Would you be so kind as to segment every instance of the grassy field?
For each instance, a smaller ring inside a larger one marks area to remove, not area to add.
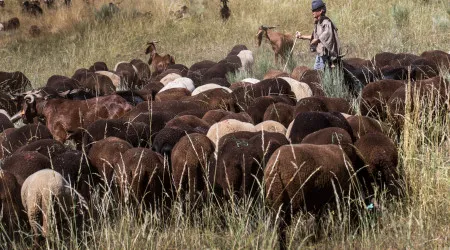
[[[55,74],[71,76],[76,69],[89,66],[96,61],[104,61],[111,69],[118,61],[129,61],[134,58],[149,59],[144,53],[148,40],[159,40],[158,53],[171,53],[177,62],[189,66],[198,60],[221,60],[235,44],[245,44],[254,53],[255,63],[253,74],[234,76],[235,79],[251,76],[259,78],[270,68],[282,69],[284,65],[276,65],[267,43],[257,48],[255,36],[260,25],[277,25],[279,31],[294,33],[298,30],[308,34],[313,29],[310,1],[278,0],[230,0],[231,18],[226,24],[219,17],[220,1],[204,0],[179,1],[169,0],[124,0],[119,5],[121,11],[109,19],[99,17],[104,1],[92,0],[89,6],[80,0],[73,0],[73,7],[48,10],[44,8],[44,17],[30,17],[22,14],[16,1],[8,1],[6,9],[0,9],[0,22],[17,15],[21,21],[21,29],[11,32],[0,32],[0,71],[23,71],[36,87],[44,85],[49,77]],[[450,245],[450,192],[450,117],[440,120],[422,114],[435,108],[423,104],[407,115],[405,127],[398,143],[401,162],[409,188],[405,199],[395,201],[382,199],[385,209],[377,214],[360,213],[358,226],[351,225],[346,215],[331,214],[325,218],[321,229],[323,238],[315,242],[311,240],[313,233],[309,216],[303,214],[293,223],[288,238],[290,248],[333,249],[448,249]],[[264,196],[256,200],[246,200],[219,206],[209,202],[202,211],[183,211],[181,201],[176,201],[170,213],[163,218],[156,213],[148,212],[143,213],[127,205],[115,204],[109,196],[94,199],[93,203],[100,212],[95,223],[85,225],[85,230],[74,229],[68,239],[49,238],[47,248],[72,249],[78,248],[97,249],[272,249],[277,247],[277,236],[271,219],[264,207]],[[389,0],[383,1],[337,0],[328,2],[328,15],[336,24],[343,44],[349,51],[347,57],[369,58],[381,51],[419,53],[428,50],[450,50],[450,2],[443,0]],[[298,41],[292,58],[295,65],[312,66],[314,55],[309,54],[307,42]],[[190,16],[176,21],[168,12],[179,9],[184,3],[190,7]],[[30,247],[30,235],[24,232],[22,240],[13,242],[13,248],[22,249]],[[34,24],[42,27],[43,34],[35,39],[30,36],[27,29]],[[9,241],[2,236],[0,244]]]

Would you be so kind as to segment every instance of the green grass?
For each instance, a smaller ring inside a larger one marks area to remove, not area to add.
[[[249,1],[230,1],[231,19],[224,24],[219,15],[219,1],[200,1],[125,0],[119,6],[122,10],[106,22],[94,17],[106,0],[87,5],[75,0],[73,8],[56,10],[41,18],[25,17],[13,3],[0,12],[0,22],[17,15],[21,20],[21,29],[11,33],[0,33],[0,71],[22,71],[32,82],[34,87],[42,86],[52,74],[71,76],[76,69],[89,66],[96,61],[104,61],[111,69],[118,61],[129,61],[134,58],[148,59],[144,53],[147,41],[159,39],[158,52],[172,54],[177,62],[188,66],[200,60],[221,60],[235,44],[245,44],[254,53],[255,63],[252,71],[228,76],[231,83],[250,76],[261,79],[269,69],[283,69],[284,65],[276,64],[268,43],[256,48],[255,36],[259,25],[278,25],[277,31],[309,33],[313,27],[309,1]],[[301,214],[291,227],[288,237],[290,248],[327,249],[441,249],[450,247],[450,172],[449,114],[440,120],[426,114],[437,108],[424,103],[406,116],[406,124],[398,144],[401,163],[409,189],[405,199],[394,201],[378,195],[385,208],[381,213],[369,215],[362,211],[358,216],[359,227],[351,226],[347,216],[338,217],[334,212],[324,217],[321,232],[326,236],[315,242],[310,239],[314,231],[309,215]],[[48,240],[48,249],[221,249],[272,249],[277,247],[277,237],[272,220],[264,206],[263,195],[252,201],[246,200],[218,206],[210,196],[202,210],[184,211],[181,200],[176,200],[170,213],[163,218],[156,212],[143,212],[129,205],[116,203],[110,194],[103,198],[94,195],[92,204],[99,212],[94,223],[86,225],[84,230],[71,230],[72,236],[67,239],[54,238],[54,233]],[[348,57],[370,58],[379,51],[419,53],[433,49],[448,50],[450,28],[445,21],[448,17],[448,4],[444,1],[350,1],[328,1],[328,14],[337,25],[343,45],[349,49]],[[312,66],[315,56],[309,53],[307,42],[298,41],[288,69],[298,65]],[[325,73],[323,78],[326,95],[336,97],[349,97],[339,81],[340,77]],[[190,17],[175,21],[168,12],[178,9],[184,3],[191,8]],[[27,249],[32,245],[30,232],[24,231],[21,238],[13,243],[12,249]],[[44,34],[37,38],[30,38],[28,28],[35,23],[43,27]],[[407,6],[408,19],[399,7],[394,11],[392,6]],[[1,245],[9,240],[1,236]]]

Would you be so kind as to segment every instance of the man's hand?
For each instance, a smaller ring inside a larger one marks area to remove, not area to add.
[[[321,41],[318,39],[313,39],[310,43],[310,45],[316,45]]]
[[[297,39],[302,39],[302,36],[300,32],[298,31],[297,30],[295,35]]]

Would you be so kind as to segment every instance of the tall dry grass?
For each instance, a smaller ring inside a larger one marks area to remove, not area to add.
[[[219,15],[219,1],[193,0],[189,1],[125,0],[120,4],[121,12],[108,21],[95,19],[95,14],[106,1],[94,1],[89,5],[74,0],[74,7],[49,11],[43,17],[33,18],[22,15],[17,5],[10,5],[4,10],[0,10],[0,22],[18,15],[22,24],[20,30],[9,33],[0,33],[0,71],[23,71],[35,86],[42,86],[51,75],[56,74],[71,76],[77,68],[87,67],[96,61],[105,61],[109,67],[122,60],[128,61],[134,58],[147,59],[144,53],[147,40],[159,40],[158,51],[174,55],[177,62],[188,66],[199,60],[221,60],[234,44],[245,44],[254,52],[255,60],[254,72],[228,76],[235,80],[251,77],[261,78],[269,68],[284,68],[274,63],[272,53],[266,44],[257,49],[254,35],[261,24],[278,25],[277,30],[294,33],[297,29],[307,34],[313,28],[309,1],[288,0],[230,1],[232,17],[224,24]],[[340,217],[331,212],[324,219],[321,230],[323,237],[316,242],[310,240],[314,233],[309,214],[301,214],[291,227],[288,238],[290,248],[331,249],[397,249],[401,248],[424,249],[442,249],[450,246],[450,145],[449,141],[450,121],[448,113],[440,120],[428,114],[437,108],[425,102],[406,115],[406,123],[399,141],[400,166],[404,169],[408,191],[405,199],[390,200],[378,194],[384,209],[376,214],[363,211],[358,215],[358,227],[351,225],[348,217]],[[203,210],[184,211],[182,199],[175,201],[170,213],[163,218],[156,212],[143,212],[129,205],[115,203],[112,192],[102,197],[94,194],[92,205],[98,213],[94,223],[86,222],[84,230],[72,228],[71,237],[64,239],[48,237],[47,249],[174,249],[203,249],[207,248],[228,249],[272,249],[277,247],[277,237],[272,220],[265,209],[263,195],[254,200],[237,201],[220,206],[208,199]],[[328,2],[328,13],[337,25],[342,42],[348,49],[348,57],[368,58],[381,51],[420,53],[432,49],[447,50],[450,43],[449,6],[445,0],[351,1],[337,0]],[[296,65],[312,65],[313,55],[309,54],[307,44],[299,41],[292,58]],[[25,230],[21,238],[12,242],[3,235],[0,239],[3,247],[9,241],[12,249],[25,249],[31,247],[31,235]],[[175,21],[168,12],[178,9],[183,3],[191,7],[190,17]],[[325,75],[324,79],[329,96],[347,96],[345,89],[336,89],[336,83]],[[27,30],[33,23],[43,27],[44,35],[31,39]]]

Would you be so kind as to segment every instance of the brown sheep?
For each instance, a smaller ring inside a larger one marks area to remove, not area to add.
[[[300,81],[300,80],[305,72],[308,70],[310,70],[310,68],[306,66],[296,66],[292,71],[290,75],[290,77],[298,81]]]
[[[341,113],[335,112],[318,112],[315,111],[311,112],[304,112],[300,113],[295,117],[291,131],[289,135],[292,144],[299,143],[309,134],[324,128],[331,127],[337,127],[345,129],[350,135],[353,141],[355,140],[352,129],[346,119],[342,115]]]
[[[435,63],[435,66],[440,67],[450,68],[450,54],[443,51],[437,50],[430,50],[432,51],[427,51],[423,52],[420,56],[423,58],[427,59],[430,61]]]
[[[180,100],[184,99],[189,96],[191,96],[191,92],[188,89],[184,88],[171,88],[173,89],[168,89],[158,93],[155,96],[155,101],[158,102],[162,102],[172,100]]]
[[[120,163],[125,152],[134,147],[125,140],[112,136],[95,142],[90,149],[88,153],[88,157],[90,164],[97,170],[106,185],[110,186],[113,179],[114,169],[115,165]]]
[[[389,133],[390,129],[388,125],[383,122],[374,119],[369,117],[363,116],[358,116],[354,115],[356,116],[351,116],[346,118],[349,124],[352,128],[354,136],[357,138],[359,138],[365,135],[365,134],[372,133],[376,132],[385,134]]]
[[[0,113],[0,133],[9,128],[14,128],[14,124],[13,124],[8,116],[2,113]]]
[[[362,89],[360,107],[361,115],[366,116],[377,118],[384,120],[387,116],[386,109],[387,102],[392,94],[400,87],[405,86],[405,81],[399,80],[380,80],[368,84]]]
[[[216,160],[211,159],[211,165],[209,171],[209,179],[215,194],[226,199],[231,199],[235,196],[241,198],[248,196],[255,197],[259,191],[259,185],[262,181],[263,177],[263,171],[269,158],[275,150],[281,146],[289,143],[285,136],[279,133],[263,132],[249,132],[245,133],[231,133],[220,139],[218,148]]]
[[[27,177],[40,170],[51,167],[51,164],[49,158],[37,152],[30,151],[32,152],[23,152],[15,153],[10,156],[3,161],[2,169],[8,171],[15,176],[20,186],[27,178]]]
[[[366,184],[373,183],[377,184],[382,189],[386,188],[389,192],[391,194],[395,196],[401,195],[402,191],[400,170],[398,168],[398,153],[395,145],[390,138],[381,133],[370,133],[363,136],[355,142],[355,146],[357,154],[361,158],[362,164],[367,166],[366,168],[369,173],[369,178],[365,180]]]
[[[266,121],[271,120],[279,122],[282,124],[287,128],[292,121],[294,116],[294,111],[295,107],[291,105],[281,102],[277,102],[279,103],[274,103],[268,106],[265,112],[263,117],[263,121]]]
[[[296,115],[302,112],[316,111],[327,112],[339,112],[349,114],[354,114],[354,111],[353,111],[349,101],[343,98],[334,98],[322,96],[313,96],[309,97],[303,98],[297,102],[294,113]]]
[[[196,194],[198,192],[207,191],[207,178],[209,159],[210,155],[214,152],[214,145],[206,135],[198,133],[191,133],[181,138],[175,145],[172,151],[171,159],[172,173],[175,188],[178,194],[188,193],[189,201],[193,203],[195,202]]]
[[[52,137],[51,133],[45,126],[38,124],[29,124],[31,125],[26,125],[16,129],[5,131],[4,137],[1,144],[0,156],[4,157],[13,153],[19,148],[25,145],[41,139],[51,139]]]
[[[275,63],[278,63],[280,56],[283,62],[287,60],[288,54],[290,50],[293,46],[293,34],[285,34],[277,32],[271,30],[277,27],[268,27],[263,25],[259,27],[257,35],[258,42],[258,46],[261,46],[262,41],[264,37],[268,40],[275,54]]]
[[[23,92],[30,88],[31,88],[31,83],[29,79],[21,72],[18,71],[14,72],[4,72],[0,71],[0,91],[6,93],[13,93],[11,94]]]
[[[19,229],[20,229],[22,224],[26,221],[26,215],[24,211],[22,203],[20,199],[20,191],[21,187],[17,181],[15,176],[11,173],[5,170],[0,170],[0,206],[2,210],[2,216],[1,220],[2,226],[2,232],[6,232],[9,237],[15,237],[14,232]]]
[[[217,110],[211,110],[206,113],[205,114],[202,118],[202,120],[206,121],[209,125],[212,125],[220,121],[228,119],[234,119],[243,122],[251,123],[254,124],[254,123],[251,117],[245,112],[236,113],[220,109],[215,109]]]
[[[289,77],[289,74],[280,70],[270,69],[272,70],[268,70],[263,77],[263,81],[265,79],[269,79],[281,77]]]
[[[35,141],[25,145],[19,148],[15,151],[15,153],[24,152],[34,151],[39,153],[51,159],[52,159],[58,155],[63,153],[67,150],[66,149],[62,143],[52,139],[42,139]]]
[[[317,221],[324,210],[327,203],[330,203],[337,199],[336,194],[340,197],[347,195],[350,189],[351,177],[353,170],[348,165],[349,160],[338,145],[330,145],[295,144],[282,146],[275,151],[271,156],[264,171],[266,203],[275,215],[279,210],[281,219],[278,229],[280,246],[281,250],[286,247],[286,231],[293,217],[302,210],[315,215]]]
[[[145,54],[150,54],[150,57],[148,63],[149,64],[154,75],[157,75],[161,73],[165,70],[167,69],[168,65],[173,64],[175,64],[175,60],[174,57],[168,54],[161,56],[157,53],[155,43],[159,42],[157,41],[153,41],[147,43],[148,46],[145,52]]]
[[[126,202],[141,204],[143,207],[148,208],[153,205],[160,205],[159,203],[165,198],[167,194],[171,195],[171,185],[167,167],[164,164],[163,156],[147,148],[133,148],[126,151],[123,155],[123,161],[116,164],[115,171],[115,181],[119,184],[120,195],[123,201]]]
[[[6,31],[18,29],[20,26],[20,22],[18,18],[16,17],[14,17],[5,22],[1,23],[0,24],[0,31]]]

